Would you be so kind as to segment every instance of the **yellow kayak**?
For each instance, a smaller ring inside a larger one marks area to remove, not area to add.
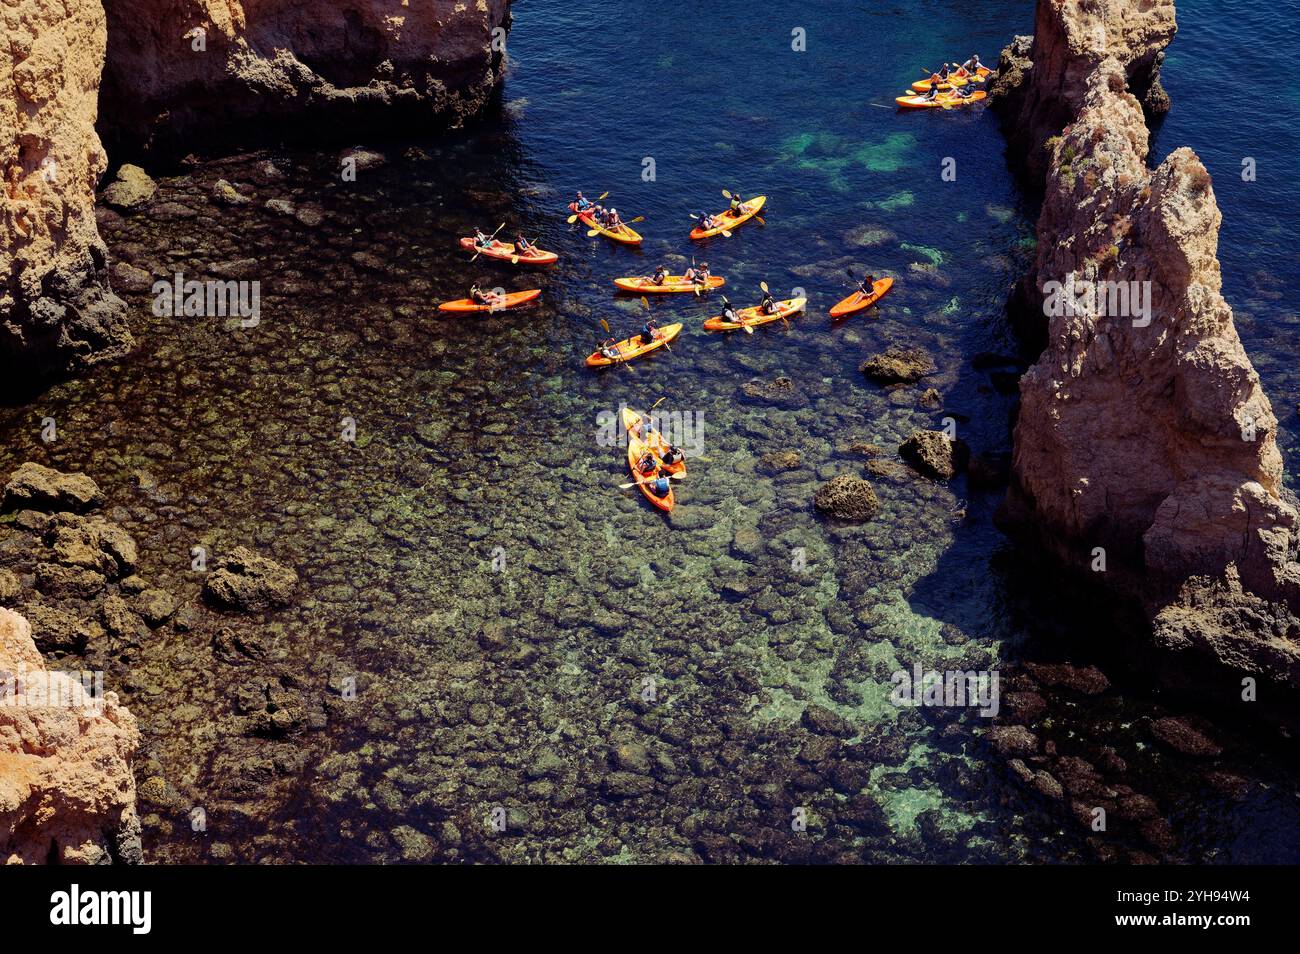
[[[711,229],[703,229],[697,226],[690,232],[689,237],[694,240],[699,240],[720,234],[724,230],[731,230],[754,217],[763,207],[766,201],[766,196],[756,196],[742,204],[743,212],[739,215],[733,215],[730,208],[714,218],[720,223]]]
[[[729,331],[738,330],[747,326],[756,326],[785,318],[803,309],[806,303],[806,298],[795,298],[777,302],[777,310],[770,314],[761,313],[761,305],[738,310],[735,315],[739,320],[734,322],[725,320],[722,316],[711,317],[703,323],[704,329],[710,331]]]
[[[674,323],[658,329],[656,337],[648,344],[643,343],[639,334],[617,343],[614,347],[617,352],[618,358],[607,357],[599,349],[585,359],[588,367],[602,367],[625,362],[666,345],[678,335],[683,327],[682,323]]]
[[[569,207],[588,228],[597,230],[601,234],[617,242],[628,244],[639,244],[643,241],[642,236],[625,223],[614,230],[608,229],[596,220],[590,211],[578,211],[574,203],[570,203]]]

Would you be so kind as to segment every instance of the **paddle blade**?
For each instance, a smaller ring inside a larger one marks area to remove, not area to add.
[[[645,216],[641,215],[629,220],[627,224],[633,224],[641,222],[645,220]]]
[[[588,237],[594,237],[600,234],[600,229],[590,229],[587,233]]]
[[[742,326],[744,331],[748,334],[754,334],[754,330],[752,326],[746,324]]]
[[[732,198],[732,194],[725,188],[721,190],[721,194],[726,198],[730,200]]]
[[[598,202],[604,199],[609,195],[609,191],[605,191],[601,196],[599,196],[597,200]]]
[[[719,234],[724,237],[731,237],[733,232],[723,229],[725,230],[721,230]]]
[[[567,224],[574,224],[578,218],[577,214],[572,214],[567,219]]]
[[[769,293],[769,285],[764,281],[760,281],[760,289],[765,293]]]
[[[606,319],[600,319],[600,324],[606,333],[610,333],[610,327]]]
[[[650,309],[648,298],[645,296],[641,296],[641,302],[643,309],[648,310]]]

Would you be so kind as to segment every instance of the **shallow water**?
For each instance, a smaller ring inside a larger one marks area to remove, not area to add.
[[[865,526],[837,526],[814,515],[810,499],[824,479],[864,469],[854,442],[880,445],[888,461],[911,431],[950,416],[976,452],[1008,451],[1012,341],[1001,317],[1005,293],[1031,253],[1032,219],[1005,167],[996,122],[982,111],[912,115],[879,108],[934,59],[980,50],[990,63],[1010,36],[1032,26],[1026,3],[988,3],[959,18],[948,4],[825,4],[809,15],[768,12],[650,20],[623,4],[517,3],[503,113],[467,134],[420,147],[374,143],[391,161],[343,183],[333,155],[277,153],[205,165],[165,182],[152,213],[103,223],[114,257],[159,276],[250,278],[263,282],[261,325],[241,331],[214,319],[153,318],[148,294],[130,294],[140,346],[130,359],[1,413],[0,471],[30,459],[91,473],[141,545],[143,575],[188,598],[199,593],[190,550],[249,544],[301,573],[301,600],[259,622],[201,610],[111,667],[147,739],[139,767],[146,852],[152,860],[1086,860],[1085,839],[1025,796],[972,739],[968,720],[892,706],[889,676],[899,668],[990,669],[1090,623],[1058,617],[1051,580],[1032,582],[991,522],[1001,492],[927,482],[900,465],[874,480],[883,511]],[[808,293],[808,314],[750,335],[710,336],[698,327],[711,306],[687,297],[649,302],[656,317],[688,323],[672,350],[599,374],[581,366],[609,323],[622,337],[638,329],[642,304],[614,296],[610,278],[683,262],[706,255],[738,305],[758,300],[757,282]],[[1140,696],[1062,705],[1169,787],[1160,801],[1184,837],[1175,854],[1202,859],[1295,858],[1294,839],[1263,845],[1242,817],[1294,824],[1285,800],[1262,789],[1227,813],[1195,774],[1168,765],[1132,727],[1151,706]],[[659,400],[694,425],[703,444],[669,518],[626,490],[623,455],[601,438],[600,415]],[[466,259],[454,239],[508,220],[564,256],[555,270],[530,273]],[[643,250],[615,247],[562,220],[573,188],[610,192],[625,216],[645,215]],[[764,218],[704,247],[688,242],[686,209],[722,208],[721,187],[771,196]],[[519,313],[443,319],[432,307],[474,281],[546,289],[540,305]],[[921,386],[888,391],[865,382],[857,364],[893,342],[925,347],[939,370]],[[847,266],[896,275],[898,286],[874,311],[832,328],[824,311],[849,291]],[[250,737],[244,719],[249,695],[274,697],[300,716],[288,739]],[[229,665],[209,649],[222,626],[261,634],[268,658]],[[809,702],[847,719],[841,743],[798,724]],[[324,222],[307,227],[262,207],[272,197],[320,205]],[[604,71],[571,50],[617,37],[624,68]],[[258,201],[231,209],[208,199],[217,178],[233,181]],[[756,467],[757,456],[793,449],[803,466],[775,476]],[[43,417],[59,422],[59,443],[39,441]],[[942,411],[921,406],[924,386],[943,394]],[[191,832],[187,812],[206,809],[207,831]],[[793,28],[807,29],[807,52],[789,49]],[[794,810],[805,809],[809,833],[791,832]],[[944,158],[956,159],[957,181],[939,180]],[[709,59],[718,48],[735,52],[723,69]]]

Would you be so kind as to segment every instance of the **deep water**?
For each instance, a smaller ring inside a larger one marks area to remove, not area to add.
[[[1002,302],[1032,253],[1033,215],[1006,169],[997,122],[982,110],[899,114],[891,101],[925,67],[977,51],[991,64],[1011,35],[1032,29],[1032,4],[852,3],[735,5],[733,13],[523,0],[516,5],[502,112],[463,134],[427,143],[368,143],[389,161],[343,182],[334,153],[274,152],[199,165],[166,180],[151,211],[101,222],[114,259],[147,275],[260,280],[261,324],[242,330],[218,319],[154,318],[146,290],[128,291],[139,347],[130,358],[0,412],[0,473],[28,459],[91,474],[141,547],[142,574],[186,601],[183,619],[114,661],[108,678],[140,719],[145,744],[136,770],[151,861],[662,860],[898,861],[1297,860],[1295,781],[1266,751],[1220,726],[1228,751],[1208,768],[1154,744],[1150,720],[1180,710],[1113,661],[1111,620],[1015,554],[992,523],[1002,491],[926,481],[897,460],[902,440],[949,417],[976,454],[1007,454],[1017,365]],[[1070,797],[1040,795],[980,738],[986,721],[966,712],[900,709],[890,703],[891,674],[917,664],[936,669],[1001,669],[1008,685],[1044,701],[1034,730],[1106,768],[1116,819],[1111,840],[1081,824]],[[1297,385],[1273,322],[1294,321],[1294,289],[1268,280],[1295,255],[1227,238],[1283,226],[1277,199],[1222,187],[1214,165],[1233,150],[1191,119],[1172,51],[1165,80],[1177,104],[1156,142],[1205,147],[1224,211],[1228,296],[1243,287],[1241,330],[1281,413]],[[711,336],[699,327],[717,304],[687,296],[649,302],[655,318],[688,324],[670,351],[603,373],[582,366],[609,324],[622,338],[640,328],[642,303],[614,294],[611,278],[684,263],[706,257],[737,305],[757,302],[759,282],[810,298],[807,314],[749,335]],[[667,518],[629,489],[622,451],[602,439],[601,415],[659,400],[699,428],[703,444]],[[218,554],[244,543],[298,570],[303,584],[294,607],[251,619],[201,608],[192,546]],[[461,254],[456,238],[505,221],[563,256],[551,271],[514,270]],[[578,187],[645,221],[643,249],[617,247],[564,222],[565,204]],[[831,476],[868,474],[883,506],[870,523],[843,526],[815,515],[811,498]],[[770,196],[764,219],[703,245],[690,243],[688,211],[723,208],[722,188]],[[484,317],[442,317],[435,303],[463,296],[472,282],[545,291],[536,308]],[[894,344],[923,347],[938,370],[918,386],[879,388],[857,370],[865,357]],[[1098,695],[1022,680],[1024,659],[1101,664],[1112,686]],[[898,285],[874,310],[832,327],[825,311],[851,289],[846,268],[895,275]],[[248,712],[266,699],[295,713],[285,737],[250,735]],[[256,201],[231,207],[210,198],[222,177]],[[266,209],[271,198],[320,209],[304,221]],[[232,664],[223,628],[260,647]],[[759,466],[761,455],[797,452],[796,469]],[[42,419],[58,422],[59,442],[40,441]],[[193,807],[205,808],[206,831],[191,830]],[[806,30],[806,52],[790,49],[794,29]],[[1146,796],[1170,828],[1154,828]]]

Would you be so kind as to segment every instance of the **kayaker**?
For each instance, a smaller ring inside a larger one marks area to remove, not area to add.
[[[651,283],[658,286],[665,285],[668,274],[668,268],[662,264],[656,268],[651,278]]]
[[[763,314],[771,315],[775,313],[778,309],[777,305],[770,291],[765,291],[760,305],[760,309]]]
[[[683,460],[685,455],[679,447],[669,444],[662,456],[662,462],[665,467],[671,466]]]
[[[601,345],[599,350],[601,355],[610,360],[618,360],[621,356],[618,348],[616,339],[609,337]]]
[[[730,202],[730,213],[734,216],[738,217],[744,213],[744,202],[742,196],[737,192],[733,192]]]
[[[943,62],[940,72],[940,78],[945,81],[949,78],[950,72],[950,64]]]
[[[522,234],[517,234],[515,243],[516,247],[516,253],[522,256],[531,255],[535,251],[535,247],[534,243],[525,238]]]
[[[701,213],[699,218],[700,220],[700,229],[706,231],[710,230],[716,227],[716,221],[712,215],[708,213]]]
[[[652,473],[656,470],[656,461],[654,455],[650,450],[646,450],[638,460],[637,467],[640,474],[644,475],[648,475]]]
[[[974,92],[973,84],[966,84],[960,87],[956,87],[954,91],[959,98],[966,99],[970,98]]]
[[[661,468],[656,479],[648,483],[648,487],[653,494],[662,499],[667,497],[671,491],[671,483],[667,471]]]
[[[577,191],[574,204],[578,212],[584,211],[592,207],[590,200],[586,199],[582,191]]]
[[[861,294],[865,296],[870,296],[874,294],[874,284],[876,280],[874,274],[868,273],[859,283],[858,289]]]
[[[707,285],[711,274],[709,266],[707,262],[701,262],[699,266],[694,270],[694,281],[700,285]]]
[[[495,296],[482,290],[476,281],[471,287],[469,296],[474,303],[481,305],[489,305],[493,303]]]
[[[734,307],[724,295],[722,301],[722,318],[727,322],[733,324],[741,324],[740,320]]]
[[[980,61],[978,54],[974,54],[968,60],[961,65],[961,69],[976,77],[983,65]]]
[[[653,318],[647,317],[641,335],[641,340],[642,344],[647,345],[651,344],[658,336],[658,328]]]
[[[613,230],[617,230],[621,229],[623,224],[619,213],[617,209],[611,209],[609,213],[608,220],[606,224],[608,229]]]
[[[938,85],[944,81],[937,71],[931,74],[929,81],[929,87],[932,91],[936,89]]]
[[[494,241],[493,237],[486,234],[477,228],[476,231],[474,242],[476,248],[482,249],[486,249],[491,247]]]
[[[930,87],[923,97],[927,101],[932,101],[936,99],[940,91],[938,85],[932,83]]]

